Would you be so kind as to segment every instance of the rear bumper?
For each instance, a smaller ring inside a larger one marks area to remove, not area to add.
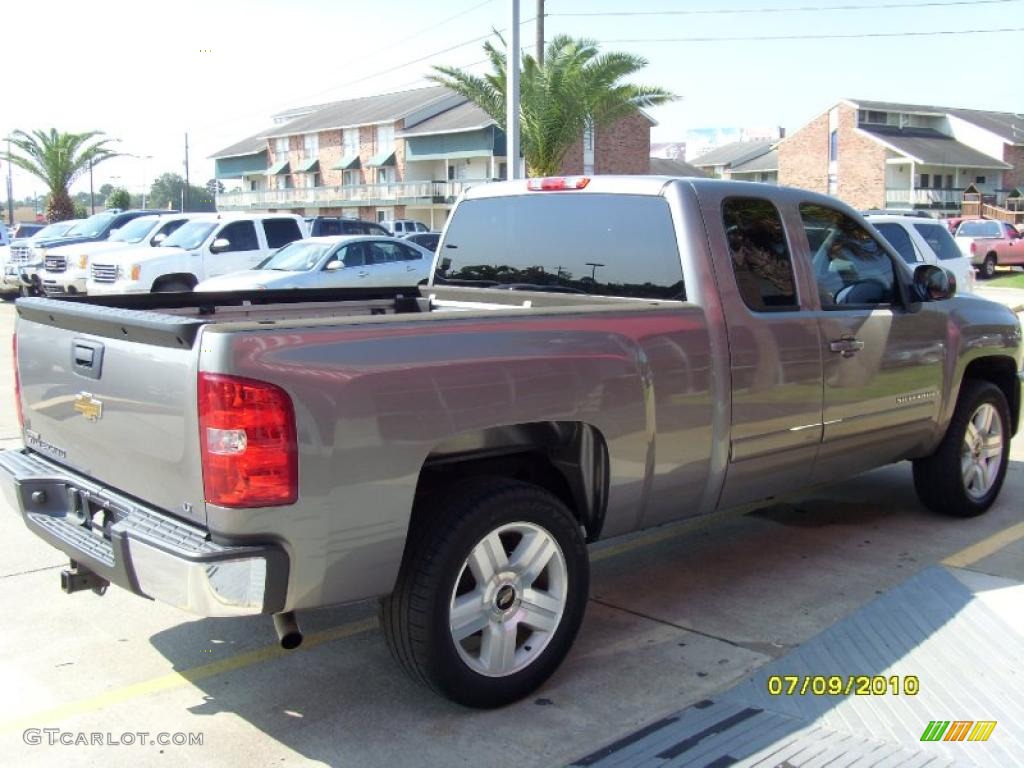
[[[141,596],[154,599],[203,616],[233,616],[281,612],[284,605],[290,564],[285,550],[274,544],[223,545],[212,542],[206,531],[100,485],[32,451],[0,451],[0,495],[20,514],[29,529],[73,560],[114,584]]]

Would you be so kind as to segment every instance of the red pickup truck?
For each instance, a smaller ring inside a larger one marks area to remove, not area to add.
[[[979,271],[983,280],[994,277],[997,264],[1009,266],[1024,266],[1024,236],[1011,224],[1003,221],[980,219],[964,220],[956,230],[955,239],[961,251]]]

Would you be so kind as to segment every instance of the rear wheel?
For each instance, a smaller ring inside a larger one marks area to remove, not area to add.
[[[933,511],[954,516],[969,517],[982,514],[993,504],[1001,489],[1007,468],[1010,447],[1009,410],[1003,391],[990,382],[968,379],[963,382],[956,410],[945,435],[937,450],[932,456],[914,461],[913,470],[915,488],[921,501]]]
[[[981,277],[984,279],[990,279],[994,277],[996,272],[997,258],[995,254],[989,252],[986,256],[980,269]]]
[[[562,501],[538,486],[500,478],[484,478],[458,484],[419,511],[420,530],[412,532],[395,591],[382,602],[382,625],[392,654],[412,677],[459,703],[477,707],[497,707],[513,702],[537,688],[555,671],[572,645],[584,614],[589,583],[587,552],[578,524]]]

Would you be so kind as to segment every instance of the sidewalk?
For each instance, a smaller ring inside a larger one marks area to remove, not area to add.
[[[1016,313],[1024,312],[1024,289],[1004,287],[987,286],[983,284],[976,284],[975,291],[977,295],[990,300],[1002,303],[1010,308]]]

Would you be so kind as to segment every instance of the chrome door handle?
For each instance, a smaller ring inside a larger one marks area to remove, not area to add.
[[[358,273],[359,278],[360,277],[365,277],[369,275],[369,272],[367,271],[362,271]]]
[[[413,266],[407,266],[406,269],[407,272],[411,272],[416,271],[417,267]]]
[[[865,347],[864,342],[853,338],[844,338],[830,343],[830,351],[841,354],[845,358],[849,358]]]

